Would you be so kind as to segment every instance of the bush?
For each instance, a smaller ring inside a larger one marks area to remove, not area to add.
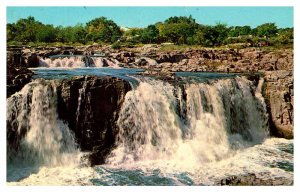
[[[113,43],[111,47],[113,48],[111,49],[120,49],[121,48],[121,44],[118,42],[114,42],[116,43]]]

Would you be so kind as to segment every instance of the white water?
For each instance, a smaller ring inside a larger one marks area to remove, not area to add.
[[[125,100],[119,113],[118,125],[120,129],[117,146],[112,152],[105,165],[94,167],[81,167],[79,162],[81,155],[67,126],[57,118],[56,109],[56,87],[43,80],[38,80],[25,86],[21,92],[17,93],[8,99],[8,119],[15,119],[19,132],[25,128],[30,130],[22,142],[22,153],[8,160],[8,181],[19,181],[8,183],[12,185],[90,185],[95,184],[92,179],[97,179],[106,185],[132,185],[149,183],[153,185],[158,184],[161,176],[172,179],[176,185],[184,184],[178,178],[178,174],[184,173],[197,185],[213,185],[226,176],[253,173],[259,175],[263,178],[275,180],[279,178],[284,178],[284,184],[290,185],[293,180],[293,174],[277,167],[271,168],[274,164],[282,162],[293,164],[293,155],[279,150],[280,146],[292,145],[293,141],[275,138],[268,138],[267,119],[265,105],[261,92],[262,79],[254,92],[251,88],[251,83],[246,79],[238,77],[234,79],[223,79],[210,84],[201,83],[187,84],[182,87],[177,87],[165,82],[148,79],[142,79],[138,87],[126,94]],[[84,98],[85,86],[79,90],[80,95],[78,99],[79,105]],[[132,177],[127,174],[135,174],[136,170],[141,170],[143,180],[138,176]],[[159,170],[152,184],[148,176]],[[26,167],[29,160],[36,163],[37,167]],[[121,173],[114,170],[122,170]]]
[[[119,62],[117,60],[113,59],[104,58],[98,57],[92,57],[93,62],[96,68],[97,67],[102,67],[107,66],[113,68],[120,68],[119,66]]]
[[[7,99],[7,122],[16,125],[18,128],[17,133],[27,132],[24,138],[21,139],[19,148],[16,152],[14,147],[8,145],[8,157],[7,161],[8,167],[8,180],[14,180],[25,175],[13,175],[21,169],[27,169],[28,172],[32,171],[41,166],[55,167],[56,166],[78,166],[80,162],[82,154],[79,150],[76,144],[72,133],[64,122],[58,119],[57,115],[56,102],[57,102],[55,86],[51,84],[51,82],[40,79],[38,79],[33,82],[28,84],[19,92],[18,92]]]
[[[66,58],[62,58],[50,59],[51,58],[44,59],[40,59],[39,64],[40,67],[47,67],[52,68],[56,67],[71,68],[81,68],[86,66],[84,60],[83,62],[81,57],[69,57],[71,58],[64,57]]]
[[[104,67],[119,68],[119,63],[117,60],[108,58],[96,57],[73,56],[72,56],[68,57],[64,57],[51,59],[50,58],[44,59],[40,59],[39,64],[40,67],[57,68],[75,68],[94,67]]]
[[[172,185],[186,185],[187,182],[182,182],[183,179],[178,175],[182,174],[192,180],[194,185],[215,185],[215,182],[219,182],[223,177],[251,173],[256,174],[259,178],[275,180],[282,178],[283,182],[277,182],[278,184],[291,185],[293,178],[293,173],[285,171],[275,166],[279,162],[286,162],[293,165],[293,155],[280,150],[281,147],[293,144],[293,140],[289,140],[277,138],[268,138],[261,144],[238,151],[235,155],[229,158],[214,162],[183,169],[178,169],[176,162],[155,160],[157,161],[141,161],[130,164],[117,166],[107,165],[97,166],[93,168],[89,167],[52,167],[41,167],[37,173],[32,174],[28,177],[18,182],[10,182],[9,185],[96,185],[162,185],[161,178],[166,178],[174,181]],[[92,179],[102,181],[99,183],[92,182]]]
[[[112,165],[127,164],[138,162],[155,160],[166,161],[172,161],[181,168],[186,166],[193,167],[209,162],[214,162],[228,157],[236,153],[236,149],[247,147],[263,141],[268,136],[267,120],[265,108],[261,100],[252,95],[250,88],[250,82],[243,78],[238,77],[235,79],[219,80],[211,85],[202,83],[185,85],[186,101],[182,99],[182,94],[180,89],[161,81],[148,80],[142,83],[134,90],[126,94],[125,100],[119,115],[118,124],[120,131],[118,138],[118,146],[112,153],[107,163]],[[186,115],[181,115],[177,111],[186,111]]]

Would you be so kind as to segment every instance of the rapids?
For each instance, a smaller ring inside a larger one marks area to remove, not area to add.
[[[63,56],[58,56],[50,58],[40,59],[39,64],[40,67],[55,68],[73,68],[94,67],[104,67],[119,68],[119,63],[117,60],[113,59],[106,58],[100,57],[94,57],[90,56],[78,55],[65,56],[61,55]]]

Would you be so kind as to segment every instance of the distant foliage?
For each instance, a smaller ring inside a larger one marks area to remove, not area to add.
[[[220,24],[220,23],[214,26],[206,26],[201,28],[197,33],[197,40],[199,44],[206,46],[218,46],[222,45],[225,41],[227,39],[229,30],[225,24]]]
[[[159,33],[161,39],[167,42],[171,42],[177,44],[186,44],[192,41],[193,36],[196,34],[196,31],[199,25],[195,22],[195,18],[194,20],[191,16],[189,17],[170,17],[169,19],[165,20],[165,22],[158,25]]]
[[[41,23],[35,20],[34,17],[29,17],[26,19],[22,19],[18,20],[16,24],[8,24],[7,27],[7,31],[8,35],[7,36],[8,40],[12,40],[26,42],[32,42],[37,41],[37,32],[41,30],[44,25]]]
[[[230,26],[228,35],[231,37],[236,37],[243,36],[251,34],[252,29],[251,28],[250,26],[234,26],[236,27],[231,27]]]
[[[205,46],[211,47],[232,44],[247,44],[253,46],[274,45],[278,46],[287,45],[292,45],[294,37],[293,28],[278,28],[275,23],[266,23],[253,28],[249,26],[227,26],[226,24],[218,23],[212,26],[208,25],[202,25],[196,22],[191,16],[187,17],[183,16],[177,17],[178,16],[171,17],[162,22],[155,23],[144,28],[139,28],[121,29],[115,22],[104,17],[96,18],[84,24],[80,24],[73,26],[69,26],[65,27],[61,26],[56,27],[52,25],[47,25],[35,20],[35,18],[30,16],[29,18],[19,20],[15,23],[7,23],[7,39],[8,43],[19,43],[32,44],[51,43],[55,42],[60,43],[86,44],[95,43],[113,44],[113,48],[120,48],[121,44],[131,46],[138,44],[159,43],[168,43]]]
[[[276,27],[275,23],[267,23],[260,25],[255,29],[256,35],[260,37],[264,37],[268,38],[276,36],[278,32],[277,25]]]
[[[121,38],[122,34],[120,27],[115,23],[111,20],[109,20],[104,17],[99,17],[101,18],[97,18],[91,21],[86,24],[86,28],[88,33],[88,40],[90,41],[99,42],[112,43],[116,41]]]

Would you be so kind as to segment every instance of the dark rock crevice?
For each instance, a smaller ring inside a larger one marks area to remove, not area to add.
[[[90,159],[91,164],[100,164],[104,163],[105,158],[109,153],[115,142],[115,137],[118,131],[117,129],[116,122],[118,118],[118,113],[125,97],[126,93],[131,89],[130,84],[126,81],[112,77],[101,78],[90,76],[83,77],[78,77],[72,80],[63,80],[60,84],[58,90],[58,113],[59,117],[68,123],[69,127],[75,134],[76,139],[82,151],[86,151],[91,152]]]

